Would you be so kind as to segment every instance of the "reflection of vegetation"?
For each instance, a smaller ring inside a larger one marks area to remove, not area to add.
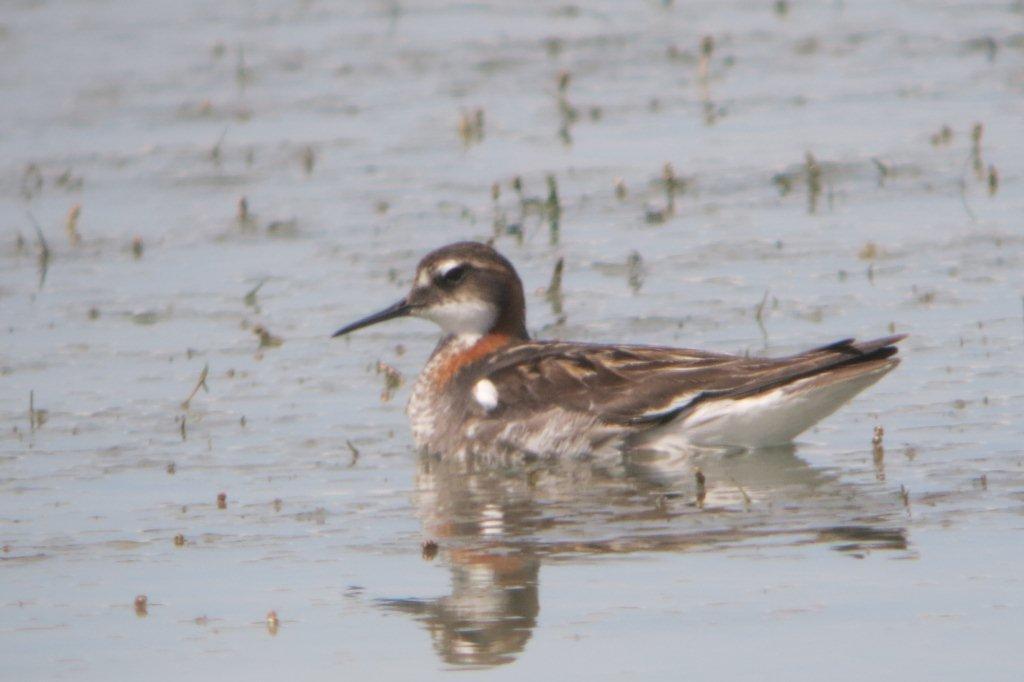
[[[477,108],[470,110],[465,110],[460,113],[458,127],[458,133],[464,147],[469,147],[482,142],[484,138],[485,126],[485,114],[483,108]]]
[[[36,232],[38,245],[38,270],[39,274],[38,285],[39,290],[41,291],[45,282],[48,271],[51,258],[51,252],[48,244],[44,236],[40,225],[33,215],[29,212],[28,216]]]
[[[417,483],[418,504],[427,535],[438,539],[451,572],[451,594],[429,599],[403,598],[381,600],[381,607],[410,614],[426,627],[443,662],[456,665],[491,666],[509,663],[525,648],[540,613],[539,580],[541,563],[590,555],[721,550],[740,545],[824,544],[855,557],[879,550],[906,551],[908,544],[898,497],[844,484],[834,475],[808,466],[788,448],[738,455],[644,452],[610,460],[543,462],[520,468],[487,467],[478,462],[449,462],[423,457]],[[774,511],[785,505],[785,516]]]

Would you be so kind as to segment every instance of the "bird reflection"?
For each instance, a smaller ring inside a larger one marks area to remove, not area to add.
[[[427,628],[442,659],[448,664],[490,666],[511,662],[530,638],[539,611],[538,580],[540,561],[529,542],[517,544],[516,537],[528,537],[542,529],[543,525],[531,488],[529,472],[519,475],[491,468],[478,470],[469,462],[441,462],[425,457],[420,460],[417,482],[417,501],[427,533],[446,547],[445,557],[451,568],[451,594],[434,600],[396,599],[382,601],[384,606],[414,615]]]
[[[416,501],[426,534],[436,540],[451,573],[450,594],[434,599],[405,598],[380,600],[381,607],[409,614],[425,626],[442,661],[453,666],[488,667],[512,662],[528,643],[540,612],[539,579],[541,563],[589,555],[660,551],[703,551],[754,542],[823,543],[856,557],[875,550],[906,550],[908,546],[898,497],[875,481],[859,484],[844,483],[835,471],[808,466],[790,447],[735,455],[682,453],[672,454],[639,452],[609,460],[543,462],[514,467],[421,457],[416,484]]]
[[[538,581],[540,560],[526,553],[500,555],[455,549],[449,556],[452,575],[451,595],[432,600],[396,599],[382,602],[385,606],[414,615],[429,631],[438,654],[447,664],[490,666],[511,662],[517,653],[522,651],[531,636],[539,610]]]

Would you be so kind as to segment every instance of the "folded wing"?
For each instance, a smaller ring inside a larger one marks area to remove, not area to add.
[[[777,359],[744,357],[673,348],[638,346],[607,346],[551,342],[522,344],[489,358],[472,380],[488,379],[496,388],[497,405],[489,409],[487,416],[513,420],[556,408],[593,415],[604,424],[634,428],[653,427],[678,418],[703,402],[715,398],[736,399],[753,396],[808,377],[839,371],[849,373],[854,365],[864,364],[866,370],[898,352],[895,345],[904,336],[891,336],[863,342],[846,339],[792,356]]]

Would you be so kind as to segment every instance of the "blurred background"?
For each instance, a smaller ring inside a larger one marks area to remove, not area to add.
[[[494,676],[622,677],[713,673],[728,679],[882,676],[1017,679],[1021,617],[1022,387],[1024,217],[1024,5],[1018,2],[820,1],[789,0],[582,2],[151,2],[11,0],[0,7],[0,651],[7,675],[29,679],[302,677],[432,678],[468,668]],[[541,337],[690,346],[737,353],[784,354],[845,337],[908,333],[900,369],[786,450],[721,458],[550,463],[525,470],[479,470],[417,457],[402,408],[437,333],[423,321],[400,321],[332,342],[331,331],[400,297],[425,251],[464,238],[490,240],[517,265],[527,287],[530,331]]]

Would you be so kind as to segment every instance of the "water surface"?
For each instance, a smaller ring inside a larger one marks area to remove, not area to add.
[[[717,675],[726,679],[892,677],[1018,679],[1021,658],[1024,462],[1021,430],[1024,236],[1021,9],[1013,3],[596,2],[592,3],[53,2],[23,0],[0,11],[0,312],[0,651],[10,678],[49,679],[299,677],[439,678],[466,670],[511,678]],[[416,456],[402,410],[410,384],[436,339],[428,324],[406,320],[332,342],[330,331],[401,296],[422,253],[456,238],[491,238],[518,266],[527,286],[530,328],[540,337],[678,345],[778,355],[849,336],[909,333],[899,370],[786,450],[722,457],[550,463],[523,469],[473,468]],[[556,225],[542,209],[553,175],[562,207]],[[557,259],[566,263],[560,298],[545,295]],[[388,391],[378,362],[398,370],[403,385]],[[677,177],[671,211],[664,181],[666,162]],[[698,466],[708,482],[702,503],[693,476]],[[885,428],[882,453],[870,444],[877,425]],[[207,366],[205,386],[183,405]],[[714,41],[702,65],[702,38]]]

